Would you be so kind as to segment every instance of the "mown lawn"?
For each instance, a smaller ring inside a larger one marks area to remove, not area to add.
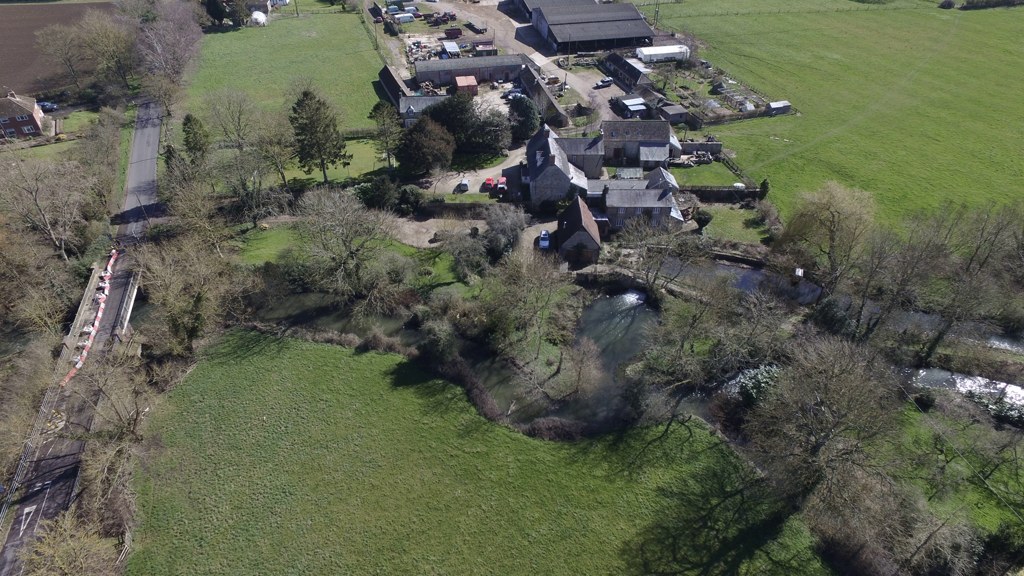
[[[283,10],[264,28],[249,27],[231,31],[207,33],[203,38],[199,65],[189,89],[188,110],[203,113],[202,98],[223,88],[245,91],[266,109],[290,107],[289,97],[295,87],[308,80],[329,99],[342,116],[341,127],[345,129],[370,128],[374,123],[367,117],[378,99],[373,86],[382,64],[357,13],[311,14],[297,18]]]
[[[141,521],[126,572],[131,575],[380,574],[621,574],[640,571],[635,561],[667,544],[655,527],[687,515],[682,502],[708,504],[695,491],[714,489],[716,482],[693,482],[711,472],[735,470],[738,463],[702,425],[676,426],[661,440],[644,447],[660,430],[576,444],[560,444],[532,439],[484,420],[468,405],[460,388],[430,378],[398,356],[373,353],[359,354],[338,347],[236,332],[215,346],[155,412],[146,433],[163,447],[136,474]],[[802,574],[823,574],[805,528],[793,518],[767,533],[750,530],[743,540],[703,541],[697,554],[707,562],[727,561],[741,550],[744,573]],[[731,533],[749,520],[741,514],[708,535]],[[742,546],[757,539],[755,549]]]
[[[353,156],[348,167],[339,164],[328,168],[327,173],[330,182],[342,182],[361,177],[373,172],[384,174],[387,168],[386,160],[381,159],[374,147],[373,141],[365,140],[349,140],[346,144],[346,151]],[[307,175],[298,167],[296,162],[284,172],[290,183],[297,184],[301,182],[311,185],[322,184],[322,175],[318,169]]]
[[[280,262],[289,248],[297,246],[302,240],[299,232],[292,225],[280,224],[264,229],[244,229],[236,239],[239,245],[239,260],[245,264],[257,266],[269,262]],[[454,261],[451,254],[438,248],[421,249],[392,240],[387,242],[387,247],[395,253],[414,259],[424,270],[429,269],[430,273],[419,274],[416,278],[416,286],[423,290],[428,290],[457,284],[454,268]]]
[[[741,180],[724,165],[719,162],[714,162],[710,164],[698,165],[690,168],[674,167],[669,170],[681,186],[728,186]]]
[[[939,10],[933,0],[899,0],[875,6],[844,0],[691,0],[660,6],[660,25],[695,33],[707,46],[700,55],[773,99],[789,99],[801,114],[715,126],[712,130],[738,152],[737,161],[756,181],[769,176],[773,186],[771,197],[785,214],[792,213],[797,196],[831,179],[873,192],[883,221],[898,226],[903,216],[919,209],[935,209],[954,204],[986,205],[1020,197],[1024,165],[1019,143],[1024,124],[1024,74],[1018,73],[1024,52],[1019,33],[1024,27],[1024,9]],[[642,8],[652,14],[653,4]]]
[[[239,253],[239,258],[243,263],[251,265],[259,265],[269,262],[278,262],[287,250],[295,245],[298,241],[298,233],[289,225],[277,225],[264,229],[248,229],[243,232],[238,239],[241,243],[241,249]]]
[[[704,233],[711,238],[754,244],[759,244],[766,235],[763,226],[757,226],[749,224],[750,219],[756,217],[756,212],[752,210],[745,210],[733,205],[707,204],[700,208],[712,214],[713,218]]]

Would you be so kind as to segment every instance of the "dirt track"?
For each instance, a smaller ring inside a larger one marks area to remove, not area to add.
[[[93,3],[55,4],[0,4],[0,39],[3,39],[4,54],[0,61],[0,86],[12,89],[20,94],[33,95],[46,90],[56,89],[65,85],[66,80],[63,76],[63,69],[35,49],[35,32],[48,25],[58,23],[71,24],[77,21],[90,9],[111,10],[114,6],[108,2]]]

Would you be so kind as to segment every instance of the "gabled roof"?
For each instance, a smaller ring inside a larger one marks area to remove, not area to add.
[[[579,6],[553,6],[537,8],[535,12],[547,22],[550,34],[557,43],[617,39],[649,38],[655,35],[635,5],[627,3],[601,4],[586,8]]]
[[[634,85],[645,83],[651,83],[645,74],[645,72],[632,63],[628,61],[619,54],[612,52],[607,55],[604,60],[604,64],[608,67],[616,70],[627,78]]]
[[[660,190],[642,188],[644,189],[610,189],[606,198],[606,205],[609,209],[618,208],[656,208],[660,207],[675,208],[676,202],[670,189]]]
[[[593,0],[523,0],[523,3],[529,12],[541,8],[559,6],[572,6],[588,8],[596,5]]]
[[[661,167],[652,170],[648,177],[646,187],[650,189],[661,189],[670,188],[678,191],[679,187],[676,179],[670,172]]]
[[[443,101],[450,96],[445,95],[438,95],[434,96],[413,96],[400,98],[398,108],[399,113],[404,116],[409,113],[416,114],[421,113],[426,108],[432,105]]]
[[[17,96],[12,90],[0,102],[0,117],[16,116],[23,115],[33,115],[36,107],[36,100],[32,98]]]
[[[604,156],[604,151],[603,140],[599,137],[594,138],[560,138],[557,140],[558,146],[564,150],[566,154],[571,156],[586,155]]]
[[[599,231],[592,213],[583,200],[578,195],[559,216],[558,236],[560,241],[566,241],[579,231],[584,231],[593,239],[597,246],[601,244]]]
[[[589,9],[582,9],[577,5],[544,6],[536,8],[542,14],[545,21],[552,26],[557,25],[591,23],[598,22],[619,22],[625,20],[644,20],[636,6],[628,3],[620,4],[603,4],[588,6]]]
[[[647,181],[640,179],[590,179],[587,186],[588,192],[588,197],[593,197],[602,196],[606,191],[610,193],[613,190],[642,190],[647,188]]]
[[[639,147],[639,160],[642,162],[661,162],[669,159],[669,145],[658,143],[641,143]]]
[[[670,123],[665,120],[624,120],[620,121],[603,121],[602,128],[604,138],[610,141],[632,141],[666,143],[670,142],[672,135],[672,129]]]
[[[417,75],[424,72],[455,71],[470,70],[482,68],[510,66],[519,66],[524,64],[524,57],[518,53],[513,55],[480,56],[465,58],[434,59],[415,62],[415,68]]]
[[[567,176],[572,184],[582,189],[587,189],[587,180],[583,171],[569,161],[566,152],[562,146],[563,140],[570,140],[569,146],[579,148],[579,140],[590,140],[588,139],[562,139],[546,125],[542,125],[541,129],[535,134],[527,144],[526,158],[528,172],[532,181],[540,176],[549,166],[553,166]],[[599,154],[603,154],[603,145]]]

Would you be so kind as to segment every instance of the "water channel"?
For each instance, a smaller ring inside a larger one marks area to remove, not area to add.
[[[584,309],[575,332],[576,339],[589,338],[600,348],[604,374],[588,396],[570,398],[562,402],[552,402],[537,390],[536,385],[527,381],[517,369],[482,346],[471,342],[462,342],[463,353],[499,407],[514,422],[527,423],[537,418],[552,416],[581,421],[600,427],[614,424],[627,408],[622,394],[625,384],[622,371],[643,349],[647,333],[657,322],[658,313],[645,302],[646,296],[642,291],[631,290],[617,294],[601,295]],[[397,336],[405,345],[415,345],[419,340],[418,332],[404,328],[406,318],[384,317],[354,320],[345,311],[332,306],[328,295],[308,294],[292,294],[274,301],[273,307],[261,311],[260,320],[365,336],[375,327],[390,336]],[[771,289],[802,304],[811,304],[818,298],[820,291],[815,285],[802,280],[796,283],[759,269],[717,263],[698,267],[683,267],[680,277],[731,277],[733,286],[747,292],[763,289]],[[933,369],[916,372],[911,380],[915,385],[956,390],[962,393],[970,392],[990,399],[1001,398],[1009,403],[1024,406],[1024,388],[1017,385]],[[991,347],[1024,354],[1024,341],[973,329],[971,337],[985,342]],[[916,312],[909,312],[894,321],[906,324],[927,325],[937,320],[934,316]],[[707,416],[707,398],[691,397],[684,400],[682,408],[702,416]]]

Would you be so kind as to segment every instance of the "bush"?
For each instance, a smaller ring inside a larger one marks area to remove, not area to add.
[[[466,361],[461,356],[457,356],[439,366],[434,366],[441,376],[463,387],[471,404],[476,408],[479,414],[491,421],[499,422],[504,420],[504,415],[490,394],[484,387]]]
[[[767,230],[769,242],[773,242],[781,237],[784,231],[784,227],[777,208],[769,200],[761,200],[756,203],[755,208],[757,212],[757,220],[758,224],[764,226]]]
[[[417,355],[417,351],[402,344],[398,338],[385,335],[379,328],[375,327],[362,341],[356,349],[357,351],[362,352],[374,351],[400,354],[408,358],[415,358]]]
[[[928,412],[936,405],[936,398],[933,392],[929,391],[924,391],[913,396],[913,401],[918,408],[923,412]]]
[[[521,431],[528,436],[545,440],[562,441],[575,441],[584,437],[585,430],[585,426],[582,422],[555,417],[547,417],[534,420],[528,425],[524,427],[519,427]]]
[[[445,319],[431,320],[424,323],[421,329],[424,339],[420,346],[421,357],[433,363],[441,363],[450,361],[458,352],[458,344],[453,326]]]
[[[955,7],[955,3],[954,0],[943,0],[939,3],[938,7],[942,9],[951,9]]]

